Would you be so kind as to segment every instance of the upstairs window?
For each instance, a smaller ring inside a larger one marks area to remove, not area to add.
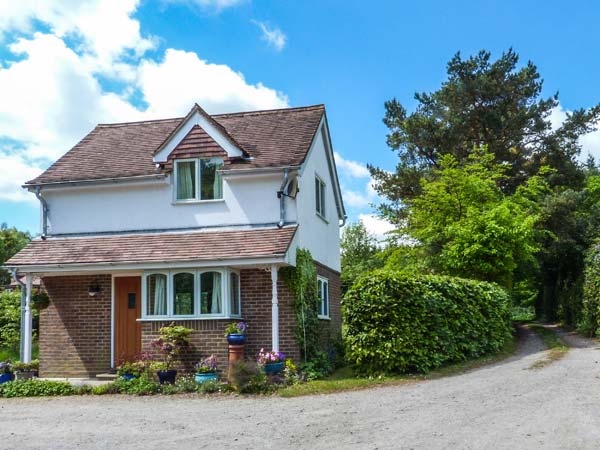
[[[325,218],[326,211],[325,198],[325,190],[326,184],[317,176],[315,176],[315,191],[316,209],[316,213],[323,218]]]
[[[218,171],[223,167],[223,160],[216,158],[209,159],[184,159],[175,161],[175,200],[179,202],[205,200],[213,200],[222,199],[222,179],[221,175]]]

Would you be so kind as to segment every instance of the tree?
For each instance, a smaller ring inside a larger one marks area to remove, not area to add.
[[[377,257],[381,251],[377,245],[375,237],[368,232],[363,223],[359,222],[352,224],[348,224],[344,229],[342,233],[341,244],[341,266],[342,270],[341,275],[342,293],[346,292],[360,275],[368,271],[383,266],[383,261]]]
[[[580,109],[568,114],[560,128],[553,129],[550,119],[551,111],[558,106],[558,95],[541,99],[542,81],[535,65],[531,62],[518,69],[518,55],[511,49],[492,62],[490,52],[483,51],[464,60],[458,52],[447,64],[448,78],[437,91],[430,93],[416,93],[417,108],[410,114],[395,98],[385,103],[386,112],[384,122],[390,131],[387,137],[388,145],[398,153],[399,161],[394,173],[370,166],[376,190],[388,200],[378,208],[386,218],[395,223],[401,223],[405,216],[406,201],[416,197],[422,192],[421,180],[432,176],[432,171],[440,166],[440,160],[445,155],[452,155],[458,164],[465,163],[474,148],[486,145],[494,157],[494,161],[507,167],[506,176],[498,181],[503,193],[515,193],[517,187],[536,174],[543,165],[556,169],[548,180],[552,186],[564,185],[580,189],[583,182],[583,174],[576,160],[580,150],[579,137],[593,130],[600,117],[600,104],[587,110]]]
[[[507,166],[494,163],[494,155],[483,147],[473,150],[464,163],[460,165],[454,155],[443,155],[438,162],[439,168],[433,170],[431,179],[423,179],[421,185],[421,195],[407,201],[406,210],[405,235],[421,243],[428,259],[428,265],[440,273],[495,282],[512,289],[518,269],[521,275],[527,272],[524,268],[536,266],[535,256],[539,249],[536,240],[536,225],[540,219],[536,201],[547,189],[546,183],[541,176],[532,177],[512,195],[505,194],[499,186],[501,181],[506,178]]]
[[[7,224],[3,223],[0,227],[0,265],[4,264],[9,259],[19,251],[26,246],[32,237],[28,232],[23,232],[18,230],[14,227],[8,228]],[[0,269],[0,286],[9,284],[12,276],[5,270]]]

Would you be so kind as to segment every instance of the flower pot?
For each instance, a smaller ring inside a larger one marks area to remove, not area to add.
[[[216,381],[218,380],[218,376],[216,372],[211,372],[207,373],[196,373],[195,375],[195,379],[196,383],[200,384],[204,383],[208,381]]]
[[[173,370],[157,371],[158,380],[159,379],[159,384],[171,384],[175,383],[176,378],[177,374],[177,370],[171,369]]]
[[[139,378],[139,376],[131,374],[125,373],[127,374],[124,374],[120,375],[120,378],[127,381],[134,379]]]
[[[230,345],[244,345],[246,341],[246,335],[244,334],[228,334],[227,336],[227,340]]]
[[[28,380],[34,378],[36,372],[32,371],[18,371],[16,372],[15,373],[15,379],[18,380]]]
[[[12,373],[3,373],[1,374],[0,375],[0,384],[2,384],[8,382],[13,381],[14,377],[14,374]]]
[[[268,374],[275,374],[280,373],[284,368],[285,364],[282,360],[281,362],[273,363],[268,363],[264,365],[264,372]]]

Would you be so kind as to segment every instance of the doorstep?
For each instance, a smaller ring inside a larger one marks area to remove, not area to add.
[[[115,381],[118,377],[119,376],[115,373],[101,373],[103,374],[98,374],[95,376],[96,380],[109,381]]]
[[[107,384],[115,380],[113,379],[109,379],[87,378],[49,378],[43,377],[45,378],[39,378],[40,380],[53,381],[67,382],[74,386],[81,386],[86,385],[95,386]]]

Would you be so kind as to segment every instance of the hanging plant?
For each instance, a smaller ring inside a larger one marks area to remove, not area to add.
[[[295,299],[294,304],[297,327],[295,333],[296,341],[300,347],[303,360],[306,361],[314,357],[319,349],[318,342],[319,331],[318,320],[318,307],[317,278],[316,267],[309,250],[303,249],[298,249],[296,256],[296,267],[287,267],[282,270],[282,277],[284,281],[293,294]]]

